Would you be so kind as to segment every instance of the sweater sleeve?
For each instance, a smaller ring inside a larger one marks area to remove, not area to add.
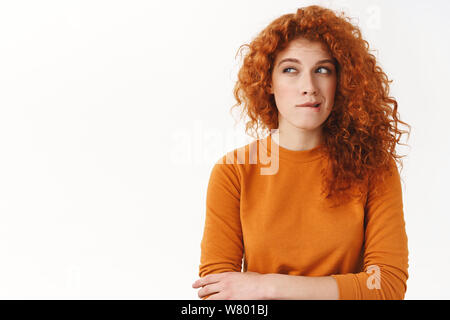
[[[403,300],[406,291],[408,275],[408,245],[403,212],[402,191],[400,177],[395,162],[392,158],[391,163],[394,169],[391,175],[386,175],[384,182],[374,186],[369,183],[365,213],[364,272],[332,275],[337,282],[339,289],[339,300],[346,300]]]
[[[227,272],[241,272],[243,253],[243,241],[240,217],[240,181],[239,174],[233,164],[228,164],[221,160],[216,163],[213,167],[208,184],[206,200],[206,213],[203,237],[201,241],[201,254],[199,270],[199,276],[203,277],[209,274]]]

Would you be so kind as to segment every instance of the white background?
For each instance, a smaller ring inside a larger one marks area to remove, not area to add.
[[[449,94],[449,1],[440,1],[230,1],[24,1],[0,1],[0,299],[198,299],[197,291],[190,286],[197,278],[205,210],[206,189],[212,164],[226,152],[253,141],[244,132],[243,121],[235,126],[238,116],[229,111],[234,102],[232,91],[241,60],[236,54],[240,45],[248,43],[267,25],[282,14],[295,13],[298,7],[317,4],[344,11],[355,19],[384,70],[392,80],[391,95],[397,99],[401,119],[412,126],[411,138],[397,150],[406,156],[401,174],[404,184],[404,208],[410,255],[409,279],[406,299],[448,299],[450,256],[448,192],[450,143],[448,138]]]

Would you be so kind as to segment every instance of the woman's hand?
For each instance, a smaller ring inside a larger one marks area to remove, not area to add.
[[[263,274],[252,272],[223,272],[225,273],[210,274],[194,282],[192,286],[194,288],[203,288],[198,291],[198,296],[202,298],[207,295],[211,296],[203,300],[256,300],[267,299],[269,287],[269,284]]]

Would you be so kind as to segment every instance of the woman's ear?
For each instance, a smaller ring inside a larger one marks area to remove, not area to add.
[[[269,84],[267,89],[270,94],[271,94],[275,93],[273,91],[272,85],[270,84]]]

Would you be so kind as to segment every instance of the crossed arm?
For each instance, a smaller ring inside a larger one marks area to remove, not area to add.
[[[324,300],[335,300],[339,299],[339,292],[336,280],[332,276],[316,277],[298,276],[272,273],[268,274],[262,274],[254,272],[223,272],[225,273],[210,274],[194,282],[192,288],[201,288],[198,292],[198,297],[207,300],[276,300],[280,299],[311,300],[317,299]]]

